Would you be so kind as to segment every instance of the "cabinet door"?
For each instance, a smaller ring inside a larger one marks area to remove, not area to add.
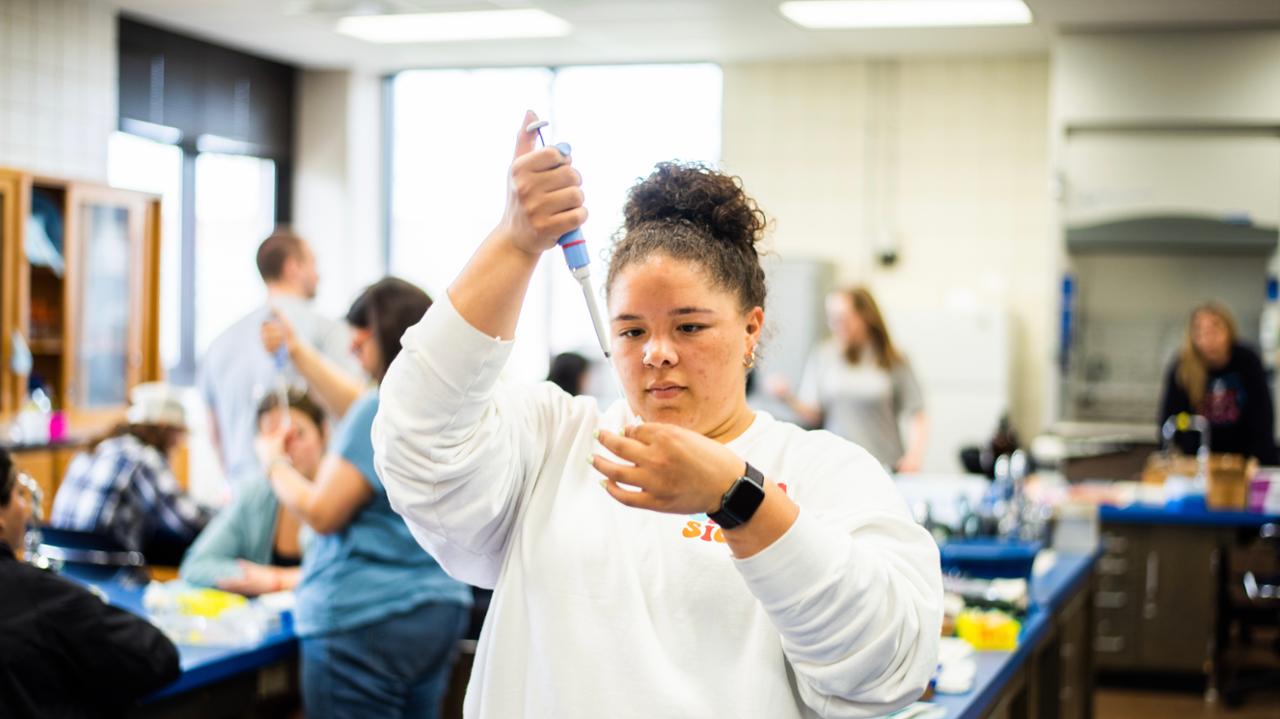
[[[1145,550],[1142,595],[1140,599],[1140,666],[1153,670],[1201,672],[1206,669],[1214,624],[1215,579],[1212,564],[1212,556],[1218,535],[1209,529],[1177,527],[1153,527]]]
[[[19,266],[22,250],[22,226],[27,204],[23,197],[24,184],[20,173],[0,170],[0,418],[10,416],[19,409],[24,378],[12,372],[14,334],[22,334],[20,303],[20,277]]]
[[[69,193],[67,313],[66,330],[67,360],[64,365],[67,406],[79,412],[93,413],[114,411],[127,404],[129,390],[148,375],[148,312],[154,287],[149,267],[148,245],[153,221],[149,195],[76,184]]]

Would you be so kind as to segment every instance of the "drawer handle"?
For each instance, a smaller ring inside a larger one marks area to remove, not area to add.
[[[1095,605],[1097,608],[1110,609],[1116,609],[1126,606],[1127,602],[1127,593],[1120,591],[1100,591],[1095,594]]]
[[[1156,552],[1152,551],[1147,554],[1145,593],[1143,615],[1145,619],[1154,619],[1158,614],[1158,606],[1156,600],[1159,589],[1159,556]]]
[[[1124,637],[1120,636],[1095,636],[1094,646],[1097,651],[1108,653],[1117,653],[1123,651],[1125,644]]]
[[[1104,536],[1103,541],[1104,547],[1108,553],[1124,553],[1128,550],[1129,543],[1127,538],[1122,536],[1109,534]]]
[[[1117,576],[1127,574],[1127,560],[1120,557],[1103,556],[1099,562],[1099,573],[1104,575]]]

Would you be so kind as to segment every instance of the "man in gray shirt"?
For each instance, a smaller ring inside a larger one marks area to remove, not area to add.
[[[211,435],[225,472],[233,487],[243,478],[261,472],[253,447],[256,430],[256,408],[264,394],[274,390],[283,379],[292,386],[304,384],[291,366],[278,367],[274,358],[264,349],[261,337],[261,325],[277,311],[292,325],[296,334],[354,376],[362,375],[351,353],[349,330],[343,322],[319,315],[312,306],[319,280],[315,255],[303,239],[287,230],[278,230],[260,244],[257,255],[257,265],[267,290],[267,302],[230,326],[211,343],[199,369],[198,385],[210,412]]]

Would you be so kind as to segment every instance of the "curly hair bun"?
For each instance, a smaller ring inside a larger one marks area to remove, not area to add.
[[[745,194],[740,178],[722,173],[699,163],[661,162],[651,175],[631,189],[624,211],[625,228],[628,232],[648,223],[676,222],[689,224],[715,239],[753,253],[765,230],[767,219],[753,199]]]

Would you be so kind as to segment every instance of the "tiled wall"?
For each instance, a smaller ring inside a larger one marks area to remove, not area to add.
[[[1053,320],[1060,242],[1053,233],[1049,181],[1049,60],[1043,57],[927,59],[726,65],[723,158],[725,168],[742,176],[746,187],[776,221],[773,246],[782,255],[827,258],[836,261],[841,282],[867,282],[886,306],[913,309],[944,306],[959,299],[1004,308],[1013,324],[1012,415],[1020,432],[1031,436],[1043,426],[1048,412],[1054,343]],[[887,238],[898,248],[899,261],[886,269],[876,261],[877,238]]]
[[[105,181],[107,139],[116,126],[117,67],[115,10],[106,3],[89,0],[0,0],[0,165],[63,177]]]

